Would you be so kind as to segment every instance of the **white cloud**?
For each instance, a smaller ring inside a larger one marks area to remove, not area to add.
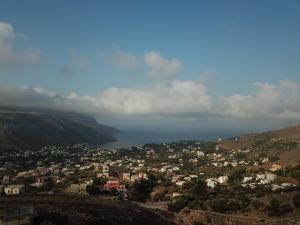
[[[135,68],[139,66],[140,62],[139,63],[140,60],[138,56],[134,54],[129,53],[119,50],[115,50],[111,52],[101,52],[99,53],[100,57],[110,64],[115,67],[129,69]]]
[[[5,104],[19,104],[31,106],[38,106],[58,109],[73,110],[88,113],[95,115],[117,115],[139,116],[143,115],[172,116],[198,116],[209,112],[211,105],[210,98],[207,94],[206,88],[203,84],[191,81],[182,81],[176,80],[167,86],[162,87],[151,87],[146,90],[123,88],[110,88],[98,94],[94,95],[79,96],[77,93],[73,92],[66,96],[63,96],[39,87],[29,87],[21,88],[0,86],[0,103]]]
[[[73,49],[68,49],[68,51],[70,58],[69,62],[63,65],[60,69],[61,72],[66,75],[74,75],[74,74],[79,72],[86,68],[88,65],[88,59],[80,55]]]
[[[160,53],[153,51],[147,52],[143,55],[139,55],[126,52],[119,50],[115,50],[110,52],[100,52],[100,57],[110,64],[114,67],[125,69],[137,69],[146,68],[147,70],[146,74],[149,78],[157,80],[168,80],[166,81],[174,80],[178,74],[182,71],[183,67],[182,63],[178,59],[174,58],[169,59],[162,57]]]
[[[191,81],[182,81],[176,80],[166,87],[154,87],[147,89],[149,90],[111,88],[103,92],[100,97],[98,103],[104,108],[114,114],[139,115],[166,115],[173,116],[198,114],[202,114],[210,110],[210,98],[207,94],[205,86],[200,83],[198,83]]]
[[[237,117],[254,118],[267,118],[290,119],[300,119],[300,84],[296,82],[288,81],[280,81],[277,85],[266,83],[257,83],[255,84],[258,89],[257,92],[251,95],[243,95],[237,94],[227,97],[222,97],[220,105],[221,105],[221,111],[226,115]]]
[[[38,64],[42,62],[43,61],[38,50],[32,49],[21,49],[17,48],[15,43],[18,39],[19,34],[16,34],[12,25],[8,23],[0,21],[0,68],[9,68],[22,66],[27,65]]]
[[[155,52],[153,51],[145,54],[144,59],[144,60],[146,64],[150,69],[149,73],[149,77],[154,78],[164,79],[168,79],[176,77],[183,68],[183,67],[180,61],[176,58],[168,59],[162,57],[159,52]]]
[[[0,22],[0,40],[1,42],[5,41],[9,40],[8,41],[13,39],[16,38],[16,33],[15,35],[14,29],[11,24],[3,22]]]
[[[0,85],[0,104],[41,107],[63,110],[68,110],[86,113],[96,116],[104,116],[112,118],[119,118],[124,116],[134,118],[142,116],[144,118],[156,116],[160,117],[189,118],[226,118],[285,119],[300,119],[300,89],[295,89],[296,82],[288,81],[288,84],[294,83],[291,85],[283,85],[281,81],[278,84],[256,83],[257,90],[255,93],[246,95],[236,94],[226,97],[213,97],[209,95],[206,86],[200,82],[175,80],[166,85],[150,86],[146,89],[134,88],[110,88],[93,95],[80,95],[74,92],[67,95],[63,95],[37,87],[26,87],[22,88]]]
[[[296,91],[300,90],[300,83],[295,82],[287,80],[283,80],[279,81],[280,88],[281,86],[284,90],[285,88],[290,90],[292,91]]]

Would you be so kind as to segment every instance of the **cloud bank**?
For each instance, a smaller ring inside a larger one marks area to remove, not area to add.
[[[146,89],[112,88],[107,89],[94,95],[80,95],[74,92],[67,95],[63,95],[37,87],[24,87],[20,88],[16,87],[0,86],[0,103],[5,104],[51,108],[55,109],[76,111],[90,114],[96,116],[108,116],[112,117],[125,116],[150,116],[190,118],[213,117],[257,118],[292,119],[300,119],[300,84],[292,81],[281,81],[276,84],[262,83],[256,83],[256,92],[248,95],[235,94],[230,96],[211,97],[208,93],[207,87],[202,82],[174,80],[167,85],[159,86],[153,86]]]

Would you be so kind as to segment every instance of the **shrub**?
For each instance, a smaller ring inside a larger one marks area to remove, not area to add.
[[[178,199],[177,201],[169,203],[168,208],[168,210],[175,212],[180,212],[183,208],[187,206],[187,201],[186,201],[182,199]]]
[[[280,207],[280,203],[278,199],[276,198],[272,198],[268,206],[268,210],[272,212],[273,213],[274,213],[278,212]]]
[[[242,197],[238,198],[233,198],[229,199],[225,198],[215,199],[211,202],[211,208],[212,210],[217,212],[224,213],[228,211],[234,211],[246,208],[249,205],[250,201],[247,197]]]
[[[88,185],[86,189],[87,189],[87,192],[91,195],[96,195],[100,194],[100,191],[97,185]]]
[[[212,210],[217,212],[224,213],[227,211],[228,211],[227,204],[227,200],[225,199],[216,199],[212,201],[211,204],[211,208]]]
[[[246,172],[246,169],[242,168],[243,169],[238,169],[233,172],[229,177],[228,180],[229,178],[229,183],[231,183],[231,184],[235,182],[238,182],[242,180]]]
[[[267,207],[269,211],[269,215],[272,216],[280,216],[292,211],[293,211],[293,208],[288,204],[281,204],[279,200],[275,198],[272,198],[272,200],[270,202],[268,207]]]
[[[257,200],[253,200],[251,203],[254,209],[257,210],[260,208],[261,208],[261,207],[263,203]]]
[[[62,213],[56,212],[40,212],[33,220],[33,224],[35,225],[50,224],[57,225],[62,224],[66,224],[64,225],[70,224],[69,221],[68,217],[65,215],[60,214]]]
[[[300,194],[296,194],[293,198],[293,203],[296,208],[300,208]]]
[[[204,223],[196,221],[193,221],[193,225],[204,225]]]
[[[192,201],[194,199],[192,199],[187,196],[182,196],[175,201],[171,201],[168,205],[168,210],[175,212],[179,212],[180,211],[188,205],[188,203]]]
[[[135,182],[134,183],[132,187],[132,191],[130,195],[130,199],[134,201],[140,202],[144,202],[149,198],[150,194],[155,186],[157,185],[157,180],[154,176],[150,175],[148,180],[143,179]]]

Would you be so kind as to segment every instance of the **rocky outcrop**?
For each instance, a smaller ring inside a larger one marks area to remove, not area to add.
[[[260,218],[253,216],[228,215],[213,212],[197,210],[192,210],[184,209],[177,215],[176,222],[179,225],[196,225],[194,224],[201,225],[300,225],[300,216],[296,217],[292,217],[281,219]]]

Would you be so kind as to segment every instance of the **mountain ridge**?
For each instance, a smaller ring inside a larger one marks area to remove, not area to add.
[[[85,143],[92,144],[103,144],[109,142],[116,141],[115,137],[113,136],[118,130],[114,128],[100,124],[95,119],[83,114],[53,110],[34,108],[7,106],[0,106],[0,151],[21,148],[30,149],[34,149],[42,147],[46,145],[64,145]]]

